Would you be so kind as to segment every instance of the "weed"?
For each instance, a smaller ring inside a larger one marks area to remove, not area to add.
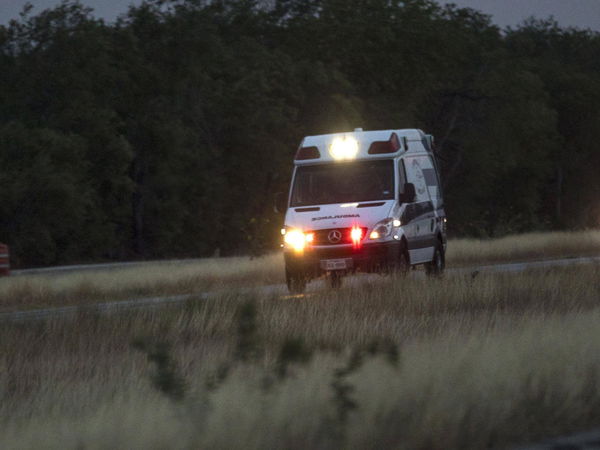
[[[232,365],[226,362],[227,363],[221,363],[218,368],[210,373],[206,378],[205,384],[205,388],[209,391],[215,390],[225,382],[227,378],[231,371]]]
[[[359,369],[363,362],[362,352],[354,350],[351,354],[345,366],[337,369],[334,372],[333,379],[331,383],[331,387],[333,391],[333,401],[335,405],[336,413],[336,418],[340,427],[346,424],[348,416],[352,411],[358,408],[358,405],[352,397],[354,390],[353,385],[347,381],[347,377]]]
[[[171,356],[171,347],[169,343],[162,341],[153,341],[147,338],[139,338],[134,340],[132,344],[134,348],[146,353],[148,360],[155,364],[155,371],[152,377],[153,384],[159,391],[163,392],[166,396],[175,401],[182,401],[185,395],[186,387],[185,380],[179,374],[176,366]]]
[[[303,339],[301,338],[286,338],[282,345],[277,360],[276,369],[277,375],[280,379],[285,378],[288,374],[288,369],[290,365],[296,363],[305,364],[310,361],[312,353],[307,347]]]
[[[247,362],[257,358],[259,351],[259,343],[257,319],[257,307],[254,300],[245,301],[238,309],[237,314],[237,335],[236,358],[244,362]]]
[[[390,339],[388,338],[386,339],[373,339],[366,347],[366,351],[369,355],[374,356],[381,354],[383,354],[391,365],[396,366],[400,363],[400,352],[397,345]]]

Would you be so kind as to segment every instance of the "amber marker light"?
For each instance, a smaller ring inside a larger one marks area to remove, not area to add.
[[[288,229],[284,235],[284,241],[287,246],[291,248],[295,251],[299,253],[303,252],[306,246],[312,244],[314,240],[314,233],[305,233],[299,230],[295,229]]]
[[[304,234],[300,230],[296,230],[292,229],[287,231],[284,237],[284,242],[296,252],[303,252],[305,245],[305,238]]]

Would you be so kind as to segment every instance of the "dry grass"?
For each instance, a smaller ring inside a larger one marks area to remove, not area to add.
[[[4,324],[0,332],[0,448],[61,448],[382,448],[472,448],[499,447],[599,425],[600,414],[600,266],[589,266],[518,274],[480,275],[476,278],[453,276],[442,280],[384,279],[371,285],[292,299],[250,298],[232,293],[217,299],[157,310],[114,315],[83,314],[74,318],[22,324]],[[146,342],[146,351],[135,350],[133,342]],[[288,371],[281,377],[283,347]]]
[[[32,275],[0,279],[0,311],[84,304],[161,295],[188,294],[226,289],[284,283],[283,257],[280,252],[258,258],[216,258],[184,263],[149,263],[145,265],[116,269],[45,275]],[[579,256],[600,255],[600,230],[577,232],[533,233],[492,240],[459,239],[450,241],[448,246],[447,265],[453,267]]]
[[[280,283],[284,282],[283,275],[283,256],[279,253],[251,259],[246,257],[212,258],[192,262],[174,263],[153,262],[138,266],[127,266],[122,268],[62,273],[26,275],[0,279],[0,311],[8,311],[18,309],[31,309],[58,306],[84,304],[163,295],[190,294],[202,292]]]
[[[485,240],[463,239],[456,239],[450,242],[448,253],[448,262],[450,266],[457,266],[538,260],[587,256],[600,256],[600,230],[587,230],[589,231],[531,233],[509,236],[502,238]]]

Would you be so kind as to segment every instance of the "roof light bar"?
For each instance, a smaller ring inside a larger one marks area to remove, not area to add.
[[[330,155],[336,160],[350,160],[355,159],[359,149],[358,141],[349,135],[344,137],[336,137],[332,142],[330,146],[329,151]]]
[[[401,147],[400,141],[396,133],[392,133],[388,141],[376,141],[371,144],[368,151],[368,154],[379,154],[394,153],[398,151]]]
[[[320,153],[317,147],[315,146],[312,146],[308,147],[300,147],[296,153],[295,158],[297,160],[317,159],[320,158]]]

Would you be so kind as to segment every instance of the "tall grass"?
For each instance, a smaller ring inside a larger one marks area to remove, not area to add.
[[[283,255],[278,253],[250,259],[245,257],[211,258],[187,263],[168,263],[155,262],[137,266],[127,266],[123,268],[48,274],[38,274],[0,278],[0,310],[25,309],[92,303],[161,295],[189,294],[210,291],[226,290],[236,287],[250,287],[283,282]]]
[[[440,280],[389,279],[355,288],[285,299],[232,294],[178,307],[116,315],[82,314],[76,317],[34,323],[6,324],[0,329],[0,448],[46,447],[51,448],[390,448],[469,448],[502,447],[600,424],[600,286],[600,266],[587,266],[516,274],[480,274],[477,278],[455,276]]]
[[[462,265],[483,264],[503,262],[511,262],[587,256],[600,256],[600,231],[596,230],[573,232],[542,232],[508,236],[503,238],[478,240],[472,239],[455,239],[450,242],[448,254],[448,261],[450,265]]]
[[[0,279],[0,311],[92,303],[158,295],[187,294],[228,289],[239,287],[249,287],[284,283],[283,257],[281,252],[257,258],[213,258],[187,263],[149,263],[145,265],[116,269],[45,275],[32,275]],[[456,239],[448,242],[447,265],[451,267],[578,256],[600,255],[600,231],[533,233],[491,240]]]

